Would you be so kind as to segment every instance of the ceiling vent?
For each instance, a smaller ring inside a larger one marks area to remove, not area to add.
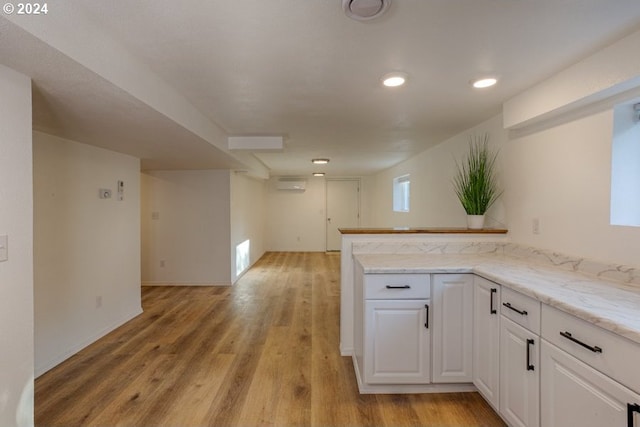
[[[383,14],[388,8],[392,0],[344,0],[342,1],[344,12],[345,10],[346,15],[353,19],[364,21],[376,18]]]

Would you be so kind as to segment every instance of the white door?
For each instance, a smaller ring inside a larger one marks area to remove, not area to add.
[[[499,360],[500,314],[498,308],[500,301],[500,285],[477,276],[473,278],[475,283],[474,296],[473,345],[473,382],[486,400],[497,410],[499,406],[498,396],[499,386]]]
[[[432,382],[437,383],[467,383],[472,381],[472,335],[473,295],[473,274],[434,274],[433,279],[432,295],[433,305],[433,356],[433,374]]]
[[[367,300],[365,304],[364,370],[365,374],[365,382],[371,384],[430,384],[430,337],[429,320],[427,320],[429,300],[423,300]]]
[[[540,379],[539,375],[540,367],[538,363],[539,357],[539,337],[502,315],[501,322],[500,351],[500,414],[511,427],[538,427],[540,418],[539,409],[540,395],[539,390]]]
[[[555,427],[578,426],[582,427],[627,426],[629,411],[628,405],[640,405],[640,396],[549,343],[543,340],[541,352],[542,365],[541,376],[541,414],[543,427]],[[640,426],[640,418],[637,413],[632,413],[632,418],[636,417],[631,426]]]
[[[326,251],[339,251],[341,248],[341,235],[338,228],[355,228],[359,226],[359,194],[360,180],[326,180],[326,186],[327,194]]]

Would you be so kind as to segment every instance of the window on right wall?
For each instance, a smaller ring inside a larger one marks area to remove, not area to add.
[[[410,175],[409,174],[400,176],[393,179],[393,212],[409,212],[410,208]]]
[[[626,103],[618,105],[614,108],[614,114],[612,148],[612,155],[611,202],[610,221],[612,225],[635,226],[640,226],[640,98]]]

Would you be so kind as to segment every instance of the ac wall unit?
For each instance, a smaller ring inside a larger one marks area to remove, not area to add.
[[[306,187],[306,180],[302,179],[286,178],[280,178],[277,182],[276,186],[277,190],[288,191],[305,191]]]

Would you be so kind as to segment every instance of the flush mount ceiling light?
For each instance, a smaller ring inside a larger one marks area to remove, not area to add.
[[[317,159],[312,159],[312,163],[317,164],[328,164],[330,160],[326,158],[315,158]]]
[[[392,72],[384,75],[381,80],[384,86],[389,87],[396,87],[404,85],[408,77],[406,73],[400,72]]]
[[[497,83],[497,79],[494,77],[487,77],[483,78],[471,81],[472,86],[475,88],[487,88],[493,86]]]
[[[325,176],[325,173],[323,172],[314,172],[312,175],[315,177],[321,177]]]
[[[374,19],[382,15],[388,8],[392,0],[342,0],[343,8],[347,16],[353,19],[363,21]]]

